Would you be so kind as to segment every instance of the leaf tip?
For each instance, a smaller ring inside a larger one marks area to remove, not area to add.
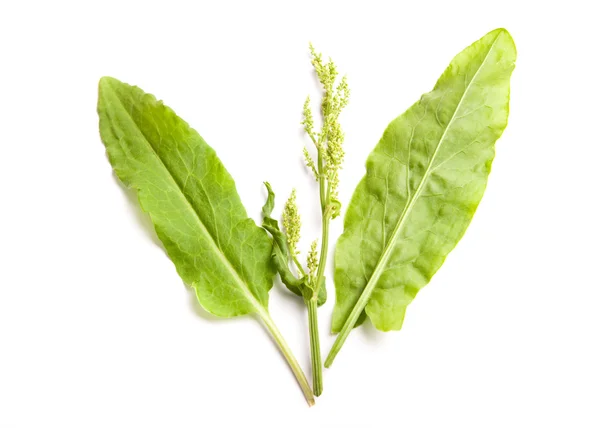
[[[99,88],[102,89],[109,86],[114,83],[120,83],[118,80],[112,77],[108,76],[104,76],[100,78],[99,83]]]
[[[489,34],[494,36],[498,38],[502,37],[514,47],[515,45],[514,40],[512,36],[508,30],[502,27],[492,30]]]
[[[510,35],[510,34],[507,29],[506,29],[503,27],[499,27],[492,31],[493,34],[505,34]]]
[[[511,59],[513,63],[516,61],[517,54],[517,50],[515,42],[512,36],[509,31],[504,28],[499,28],[493,31],[497,34],[497,39],[502,41],[503,46],[506,53]]]

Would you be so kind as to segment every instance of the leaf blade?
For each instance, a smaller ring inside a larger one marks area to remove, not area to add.
[[[266,233],[249,219],[238,195],[233,180],[214,152],[190,126],[160,101],[136,87],[125,84],[113,78],[105,77],[100,80],[98,108],[100,119],[100,133],[110,161],[119,179],[128,187],[135,189],[143,210],[149,213],[157,233],[183,281],[194,287],[201,306],[217,316],[230,317],[252,313],[268,306],[268,293],[272,285],[273,271],[269,262],[271,242]]]
[[[367,160],[367,173],[356,188],[345,217],[344,232],[336,244],[335,261],[336,302],[332,326],[333,332],[339,332],[353,315],[359,315],[355,308],[362,294],[366,293],[364,311],[378,329],[385,331],[401,329],[406,307],[428,282],[463,235],[482,197],[494,154],[494,144],[506,126],[508,114],[509,80],[516,57],[514,43],[506,30],[498,29],[489,33],[457,55],[435,85],[434,89],[392,122]]]

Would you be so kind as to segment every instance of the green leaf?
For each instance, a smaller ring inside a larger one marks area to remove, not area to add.
[[[314,289],[314,280],[312,283],[305,280],[303,285],[300,289],[300,294],[293,292],[302,297],[307,301],[313,297],[315,292]],[[317,306],[321,306],[325,303],[327,299],[326,282],[326,277],[322,275],[320,282],[317,301]]]
[[[326,277],[322,276],[320,283],[319,289],[319,293],[317,301],[317,305],[319,306],[323,305],[326,301],[327,300],[326,281]]]
[[[113,78],[103,77],[99,84],[98,112],[100,119],[100,134],[114,171],[123,184],[136,191],[142,209],[149,214],[158,235],[182,279],[194,288],[199,302],[208,311],[218,316],[227,317],[256,313],[269,331],[293,371],[309,404],[314,404],[314,396],[302,370],[268,312],[268,295],[275,272],[270,261],[272,243],[266,232],[248,217],[236,190],[235,183],[211,147],[207,145],[197,132],[160,101],[136,87],[125,84]]]
[[[209,312],[222,317],[231,317],[255,312],[268,306],[268,293],[272,285],[273,269],[270,263],[271,241],[266,233],[248,217],[236,190],[235,183],[211,147],[183,120],[154,96],[144,93],[140,88],[128,85],[108,76],[100,79],[98,110],[100,118],[100,132],[110,161],[119,179],[128,187],[135,189],[143,210],[149,214],[159,237],[183,281],[194,287],[200,304]]]
[[[298,279],[289,268],[291,256],[285,235],[280,229],[277,220],[271,217],[275,202],[275,195],[269,183],[265,182],[268,194],[267,199],[262,209],[263,217],[262,227],[268,231],[273,237],[272,256],[273,264],[280,276],[281,280],[290,291],[299,296],[310,299],[313,294],[308,282],[308,276],[303,275]],[[322,284],[319,290],[318,303],[318,307],[325,303],[327,296],[323,277]]]
[[[334,219],[338,217],[340,215],[341,211],[341,202],[337,200],[332,198],[331,203],[332,210],[331,213],[331,218]]]
[[[464,234],[484,193],[494,154],[494,146],[507,124],[509,109],[509,81],[516,58],[516,49],[513,40],[506,30],[498,28],[456,55],[433,89],[388,126],[382,138],[368,158],[365,175],[355,191],[345,216],[344,231],[337,244],[335,254],[335,273],[336,297],[332,328],[334,332],[353,327],[363,310],[375,326],[382,331],[397,330],[401,328],[407,306],[429,281]]]

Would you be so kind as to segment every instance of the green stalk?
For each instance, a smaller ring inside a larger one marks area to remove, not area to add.
[[[321,282],[325,271],[328,248],[329,226],[331,215],[329,207],[329,190],[326,186],[326,180],[323,171],[323,157],[319,149],[318,156],[319,189],[321,205],[322,219],[322,226],[321,249],[319,255],[319,261],[314,286],[314,292],[312,298],[306,301],[309,313],[309,323],[311,354],[312,371],[313,375],[313,390],[315,395],[320,396],[323,390],[322,365],[320,346],[320,341],[318,329],[317,303]]]
[[[292,259],[299,273],[303,276],[307,275],[306,274],[301,264],[298,260],[296,255],[292,255]]]
[[[313,380],[313,390],[315,396],[320,396],[323,390],[322,369],[322,365],[318,327],[317,308],[317,303],[316,299],[311,299],[306,302],[308,308],[309,326],[310,338],[311,356]]]
[[[306,377],[299,364],[281,333],[275,324],[269,313],[266,311],[260,311],[259,315],[288,363],[300,386],[310,407],[315,404],[314,396]]]
[[[352,330],[365,306],[370,296],[372,290],[365,290],[360,297],[337,337],[325,361],[325,367],[329,368],[345,342],[345,341]]]
[[[302,125],[316,147],[318,156],[316,166],[313,158],[305,147],[304,154],[307,166],[313,171],[319,183],[319,192],[321,207],[322,230],[320,254],[316,255],[316,242],[312,243],[308,258],[309,286],[304,288],[305,300],[309,313],[309,326],[311,342],[311,355],[313,374],[313,387],[315,395],[321,395],[323,387],[322,369],[318,328],[317,308],[320,288],[323,284],[327,258],[329,234],[329,223],[333,216],[338,216],[340,204],[337,200],[332,200],[332,194],[336,194],[338,179],[338,174],[344,154],[342,147],[344,136],[338,121],[340,112],[348,104],[349,92],[345,75],[336,86],[337,68],[330,58],[329,62],[324,63],[322,57],[310,44],[311,62],[324,91],[321,101],[321,114],[323,121],[320,132],[315,134],[313,116],[310,106],[310,100],[308,96],[304,104]]]

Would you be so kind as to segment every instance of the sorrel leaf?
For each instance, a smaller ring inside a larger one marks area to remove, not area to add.
[[[496,29],[465,49],[454,58],[433,89],[389,125],[380,141],[367,159],[365,175],[355,190],[345,217],[344,231],[337,244],[335,254],[335,272],[336,300],[333,318],[332,331],[340,333],[325,364],[328,367],[364,311],[376,328],[383,331],[400,330],[407,306],[429,281],[464,234],[483,195],[494,156],[494,145],[507,125],[509,109],[509,82],[516,58],[515,44],[506,29]]]
[[[223,318],[255,313],[262,319],[287,359],[310,403],[314,399],[304,376],[268,313],[268,295],[275,272],[270,261],[272,243],[266,232],[249,219],[236,190],[235,183],[211,147],[207,145],[197,132],[160,101],[136,87],[125,84],[113,78],[105,77],[100,80],[98,108],[100,119],[100,134],[115,173],[124,184],[136,191],[142,209],[149,214],[159,237],[182,279],[194,288],[199,302],[208,311]]]
[[[183,280],[195,288],[199,301],[204,308],[215,315],[228,317],[252,313],[268,306],[268,293],[272,285],[273,270],[269,262],[271,243],[266,233],[249,219],[236,191],[235,183],[214,152],[192,128],[161,102],[138,88],[123,84],[112,78],[103,78],[100,83],[100,96],[99,107],[101,136],[106,146],[109,159],[119,179],[126,185],[136,190],[142,207],[151,217],[157,233]]]

